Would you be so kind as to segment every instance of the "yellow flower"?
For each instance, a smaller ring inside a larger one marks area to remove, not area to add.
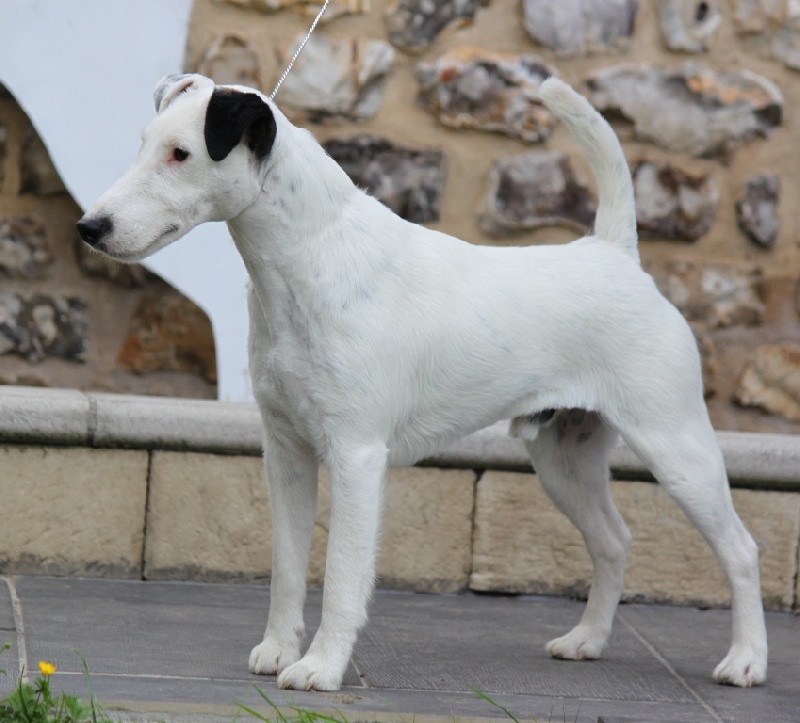
[[[38,665],[41,674],[46,677],[51,675],[56,671],[56,667],[52,664],[48,662],[44,661],[40,661]]]

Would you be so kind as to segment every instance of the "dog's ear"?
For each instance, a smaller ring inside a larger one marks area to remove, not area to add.
[[[267,157],[273,145],[277,130],[274,116],[268,104],[258,94],[217,87],[212,94],[207,108],[204,133],[208,152],[212,160],[220,161],[227,157],[234,147],[244,141],[259,161]]]
[[[162,78],[157,85],[154,91],[154,102],[156,111],[160,113],[163,110],[177,97],[182,93],[195,89],[214,85],[213,81],[203,76],[195,74],[172,74]]]

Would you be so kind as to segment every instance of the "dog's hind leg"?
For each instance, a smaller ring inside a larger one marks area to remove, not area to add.
[[[278,687],[302,690],[339,690],[359,630],[367,620],[367,605],[373,589],[377,555],[377,546],[388,452],[385,446],[379,443],[357,445],[349,444],[326,458],[331,480],[331,510],[321,624],[305,656],[278,676]]]
[[[765,682],[767,666],[767,638],[761,596],[757,546],[734,510],[722,454],[704,407],[693,410],[683,410],[681,427],[676,429],[665,423],[657,429],[640,422],[620,431],[626,441],[645,463],[713,549],[726,575],[731,588],[733,627],[732,644],[728,654],[714,671],[714,679],[720,683],[747,687]]]
[[[263,641],[252,650],[249,661],[250,672],[258,674],[277,674],[300,658],[300,645],[305,635],[303,613],[306,591],[306,581],[311,539],[315,517],[318,480],[318,463],[312,452],[300,442],[275,434],[267,427],[264,446],[264,459],[269,488],[273,532],[272,565],[269,614]]]
[[[534,440],[526,444],[543,487],[556,505],[581,532],[593,563],[594,577],[585,611],[579,624],[569,633],[548,643],[545,650],[553,657],[571,659],[589,659],[599,657],[610,635],[616,609],[622,592],[625,567],[631,536],[610,495],[609,486],[608,456],[617,434],[607,427],[598,414],[574,409],[558,411],[551,423],[540,428]]]

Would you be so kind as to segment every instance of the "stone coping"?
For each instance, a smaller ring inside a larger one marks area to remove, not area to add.
[[[31,387],[0,386],[0,443],[28,445],[57,445],[202,452],[238,455],[261,455],[260,418],[256,404],[124,395]],[[718,432],[731,483],[736,486],[800,491],[800,436],[771,434]],[[507,423],[501,422],[463,438],[423,461],[424,465],[460,468],[530,471],[531,465],[521,442],[507,436]],[[621,442],[612,455],[611,464],[616,479],[648,479],[649,472],[630,449]]]

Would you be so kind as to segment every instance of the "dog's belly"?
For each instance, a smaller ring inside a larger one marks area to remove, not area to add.
[[[389,466],[394,467],[410,466],[439,451],[451,443],[498,420],[499,418],[484,423],[478,422],[477,424],[460,426],[456,429],[452,429],[435,434],[427,432],[422,428],[416,428],[412,424],[390,438],[387,445],[389,451],[388,462]]]
[[[387,440],[390,466],[397,467],[411,465],[437,452],[458,439],[504,419],[535,414],[543,409],[566,406],[586,406],[580,403],[576,405],[570,403],[584,399],[584,395],[566,394],[538,394],[529,392],[514,398],[496,398],[491,404],[484,396],[478,404],[467,393],[460,399],[451,401],[449,405],[437,404],[432,408],[418,409],[417,413],[398,423]]]
[[[470,428],[460,429],[454,429],[437,433],[428,432],[420,426],[411,424],[404,427],[386,441],[389,452],[388,464],[393,467],[409,466],[438,451],[450,443],[474,430]]]

